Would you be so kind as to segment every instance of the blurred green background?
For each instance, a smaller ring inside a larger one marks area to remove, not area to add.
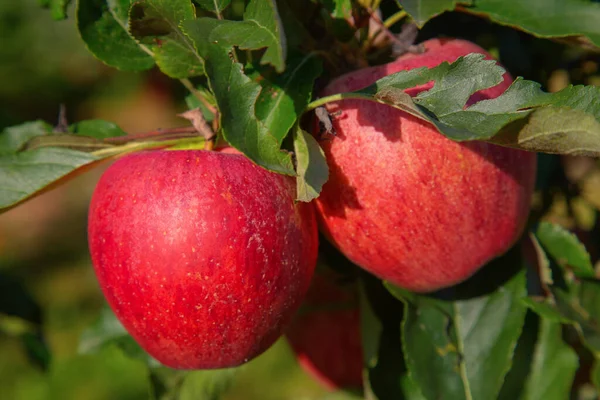
[[[60,188],[44,194],[0,216],[0,304],[31,316],[41,322],[41,330],[51,352],[48,370],[28,355],[27,328],[21,320],[0,313],[0,399],[66,399],[88,400],[146,399],[150,396],[148,370],[141,361],[128,358],[118,349],[109,347],[94,355],[77,355],[80,334],[97,319],[103,306],[103,299],[95,278],[87,250],[86,216],[89,199],[104,166],[79,177]],[[0,1],[0,105],[0,128],[39,118],[56,124],[60,103],[65,105],[69,122],[86,119],[99,118],[117,122],[125,131],[133,133],[163,127],[184,126],[187,122],[176,117],[176,113],[185,110],[183,88],[154,71],[138,74],[120,72],[104,66],[88,53],[76,30],[72,7],[67,21],[53,21],[49,11],[40,8],[35,0]],[[326,392],[299,369],[285,340],[281,342],[242,370],[224,399],[315,399]],[[188,398],[201,399],[191,388]]]

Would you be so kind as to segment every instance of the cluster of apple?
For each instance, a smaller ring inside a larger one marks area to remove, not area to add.
[[[330,177],[315,204],[295,202],[295,184],[293,178],[269,172],[232,150],[211,151],[191,150],[141,152],[122,157],[105,172],[94,193],[89,213],[89,244],[94,267],[104,294],[120,321],[146,351],[167,366],[192,370],[238,366],[265,351],[288,328],[288,337],[303,365],[333,386],[360,385],[362,369],[358,309],[341,310],[320,306],[330,301],[345,301],[352,293],[341,291],[326,278],[316,277],[307,299],[309,307],[291,323],[311,284],[318,253],[318,228],[351,261],[382,279],[412,291],[426,292],[450,286],[466,279],[489,260],[505,252],[519,237],[528,213],[535,178],[536,154],[480,142],[456,143],[444,137],[430,125],[395,108],[363,100],[345,100],[327,105],[336,135],[320,142],[329,163]],[[465,40],[433,40],[424,43],[424,54],[406,54],[390,64],[363,69],[337,78],[326,87],[324,94],[354,91],[392,73],[424,66],[431,67],[483,49]],[[501,84],[472,96],[471,103],[500,95],[512,82],[508,73]],[[413,96],[432,87],[432,83],[408,90]]]

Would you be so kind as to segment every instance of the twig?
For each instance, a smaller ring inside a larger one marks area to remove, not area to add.
[[[193,127],[179,127],[175,128],[159,129],[147,132],[131,134],[103,139],[103,142],[113,144],[122,144],[135,141],[148,139],[151,138],[156,140],[162,138],[169,139],[191,137],[199,136],[197,130]]]
[[[184,79],[180,79],[180,81],[194,96],[195,97],[213,114],[217,114],[217,109],[205,99],[202,95],[194,86],[189,79],[185,78]]]

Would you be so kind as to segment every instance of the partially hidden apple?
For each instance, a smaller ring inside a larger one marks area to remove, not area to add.
[[[505,252],[521,235],[529,210],[536,170],[536,154],[477,141],[458,143],[445,138],[430,124],[389,106],[364,100],[344,100],[327,105],[337,135],[321,141],[330,169],[330,177],[316,203],[321,228],[334,245],[352,261],[381,278],[412,291],[427,292],[450,286],[466,279],[487,262]],[[491,58],[483,49],[468,41],[453,39],[435,39],[424,42],[424,54],[407,54],[388,64],[359,70],[337,78],[328,85],[323,95],[354,91],[372,84],[378,79],[396,72],[422,67],[432,67],[470,53],[481,53]],[[468,104],[501,95],[511,83],[511,77],[505,73],[504,81],[495,87],[478,92],[471,97]],[[432,87],[431,83],[406,90],[412,96]]]
[[[286,336],[302,368],[328,389],[351,388],[362,388],[363,359],[360,329],[360,318],[357,287],[356,282],[349,281],[342,275],[330,269],[324,268],[316,273],[305,300],[299,312],[286,332]]]
[[[293,178],[270,172],[252,163],[244,155],[194,150],[150,151],[128,155],[116,161],[102,176],[92,198],[89,215],[89,244],[93,265],[102,290],[110,306],[133,338],[151,355],[166,366],[182,369],[207,369],[237,366],[262,353],[278,338],[297,310],[309,286],[316,262],[318,242],[317,228],[312,204],[295,203],[295,183]]]

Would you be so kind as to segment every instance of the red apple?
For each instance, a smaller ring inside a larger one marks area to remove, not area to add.
[[[363,360],[360,329],[360,318],[356,283],[344,281],[344,277],[330,270],[316,273],[303,305],[295,319],[286,332],[286,336],[297,357],[299,364],[312,376],[329,389],[346,388],[362,388],[362,380]]]
[[[460,143],[449,140],[435,130],[432,125],[389,106],[362,100],[345,100],[327,105],[337,136],[321,141],[330,169],[330,177],[317,201],[318,216],[321,228],[332,242],[352,261],[381,278],[412,291],[426,292],[453,285],[466,279],[487,262],[505,252],[520,236],[529,210],[536,169],[536,154],[476,141]],[[396,72],[421,67],[433,67],[444,61],[453,62],[459,57],[471,53],[482,53],[489,57],[483,49],[467,41],[452,39],[434,39],[424,43],[426,51],[422,54],[408,54],[389,64],[356,71],[340,77],[329,84],[324,95],[356,90],[369,85],[378,79]],[[511,83],[510,75],[505,74],[504,83],[471,96],[470,103],[500,95]],[[406,91],[413,96],[432,87],[430,83]]]
[[[205,369],[237,366],[262,353],[278,338],[299,306],[309,286],[316,262],[318,239],[313,208],[309,203],[295,203],[295,183],[292,178],[270,172],[255,165],[242,155],[202,151],[151,151],[129,155],[117,161],[103,174],[92,198],[89,216],[89,243],[92,260],[101,288],[110,305],[127,330],[148,353],[169,367],[185,369]]]

